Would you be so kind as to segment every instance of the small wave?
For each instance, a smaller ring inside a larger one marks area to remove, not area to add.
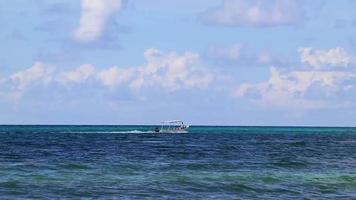
[[[356,142],[356,140],[349,140],[347,141],[336,141],[336,142],[344,144],[355,144]]]
[[[306,142],[304,141],[295,141],[297,142],[292,142],[288,143],[288,145],[293,146],[306,146]]]
[[[279,167],[288,168],[305,168],[307,167],[309,163],[304,162],[300,161],[296,161],[284,160],[280,160],[282,161],[275,162],[272,164]]]
[[[66,164],[61,166],[62,168],[70,170],[74,170],[85,169],[89,169],[91,168],[85,165],[81,164],[70,163],[72,164]]]

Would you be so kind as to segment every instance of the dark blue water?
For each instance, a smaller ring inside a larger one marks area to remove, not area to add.
[[[253,199],[356,199],[356,128],[348,128],[238,127],[192,127],[188,134],[155,134],[150,132],[154,127],[142,126],[0,126],[0,199],[35,199],[39,198],[56,199],[60,198],[83,199]]]

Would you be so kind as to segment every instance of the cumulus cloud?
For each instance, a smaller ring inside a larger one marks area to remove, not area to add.
[[[303,16],[303,11],[301,1],[297,0],[224,0],[221,6],[207,11],[202,16],[203,21],[209,24],[219,25],[226,26],[241,26],[264,27],[287,25],[290,25],[298,22]]]
[[[338,67],[346,67],[355,62],[355,58],[351,55],[344,49],[340,47],[336,47],[328,50],[319,50],[311,48],[300,48],[299,51],[302,64],[303,63],[307,64],[312,67],[315,68],[319,68],[327,66]]]
[[[95,67],[89,64],[85,64],[72,71],[60,73],[57,79],[57,80],[62,83],[69,83],[73,82],[78,83],[82,83],[89,79],[95,72]]]
[[[55,68],[40,62],[36,62],[34,65],[24,70],[19,71],[13,74],[8,76],[9,77],[0,78],[0,97],[3,98],[8,99],[11,101],[16,101],[21,98],[24,92],[32,86],[35,85],[47,85],[53,81]]]
[[[151,87],[160,87],[172,91],[184,88],[206,88],[214,78],[213,74],[208,72],[198,65],[200,58],[198,54],[190,52],[186,52],[179,56],[176,52],[165,53],[157,49],[147,49],[144,53],[146,63],[142,65],[125,68],[121,68],[117,66],[110,67],[105,69],[94,69],[94,67],[90,65],[83,65],[78,68],[68,72],[63,72],[57,80],[62,83],[83,83],[90,80],[96,81],[105,86],[112,88],[125,84],[132,89],[139,89]]]
[[[347,96],[351,93],[356,92],[355,86],[356,82],[356,70],[353,68],[345,68],[341,71],[338,67],[346,67],[355,63],[355,57],[346,52],[343,48],[338,47],[327,50],[321,50],[310,48],[300,48],[299,51],[301,59],[301,63],[308,66],[298,70],[294,68],[284,68],[279,69],[275,67],[270,67],[270,76],[268,80],[257,83],[241,83],[233,94],[238,97],[247,99],[262,106],[269,107],[276,107],[292,109],[312,109],[348,106],[353,105],[350,101],[342,100],[332,101],[341,96]]]
[[[127,68],[128,69],[123,69],[116,66],[114,66],[107,69],[100,71],[97,75],[97,79],[100,80],[103,85],[111,88],[115,88],[117,86],[122,83],[124,83],[130,80],[134,74],[135,73],[135,69]]]
[[[47,83],[48,83],[53,79],[52,74],[55,68],[48,66],[47,67],[44,63],[38,62],[31,67],[25,70],[21,71],[18,72],[12,75],[8,78],[8,81],[13,82],[17,90],[23,90],[27,88],[30,85],[36,82]]]
[[[81,15],[79,25],[74,32],[74,38],[78,41],[84,43],[88,43],[94,41],[99,38],[102,34],[111,16],[122,8],[122,0],[81,0]]]
[[[156,49],[147,49],[144,55],[147,62],[146,64],[138,68],[138,77],[132,82],[131,86],[134,88],[139,88],[156,85],[166,88],[170,90],[175,90],[186,87],[193,87],[203,88],[208,86],[213,79],[213,75],[207,72],[203,68],[199,67],[199,61],[200,57],[198,54],[190,52],[186,52],[182,55],[178,55],[174,52],[166,53],[160,51]]]
[[[183,89],[194,89],[192,88],[202,89],[208,87],[215,77],[212,73],[200,66],[199,61],[200,59],[199,54],[193,53],[188,51],[182,54],[178,54],[174,52],[165,53],[157,49],[149,49],[144,52],[144,56],[146,60],[144,64],[137,66],[123,68],[123,67],[114,66],[107,68],[99,68],[89,64],[84,64],[72,70],[66,71],[55,71],[53,67],[44,64],[39,62],[27,69],[20,71],[0,80],[0,92],[1,96],[6,95],[15,95],[19,96],[33,86],[53,84],[64,86],[76,84],[86,84],[91,83],[106,87],[113,90],[119,86],[126,87],[133,90],[139,90],[147,88],[160,88],[165,90],[172,91]],[[7,92],[3,91],[5,85],[7,85]]]
[[[243,97],[251,100],[260,105],[268,107],[276,107],[302,109],[316,109],[331,106],[327,101],[330,96],[337,95],[338,93],[347,91],[353,88],[353,85],[348,82],[356,80],[356,71],[349,72],[337,71],[321,71],[315,70],[293,71],[282,71],[272,66],[270,70],[271,72],[270,77],[267,81],[254,84],[246,83],[241,84],[235,92],[236,97]],[[310,95],[314,88],[317,88],[318,92],[318,97],[310,98]]]

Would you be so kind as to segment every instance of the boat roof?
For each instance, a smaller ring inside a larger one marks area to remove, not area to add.
[[[183,121],[179,120],[171,120],[167,121],[163,121],[160,123],[183,123]]]

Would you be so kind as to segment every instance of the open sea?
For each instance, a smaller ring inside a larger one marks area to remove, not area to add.
[[[203,199],[356,199],[356,128],[247,127],[192,126],[187,134],[158,134],[152,133],[153,126],[0,126],[0,199]]]

